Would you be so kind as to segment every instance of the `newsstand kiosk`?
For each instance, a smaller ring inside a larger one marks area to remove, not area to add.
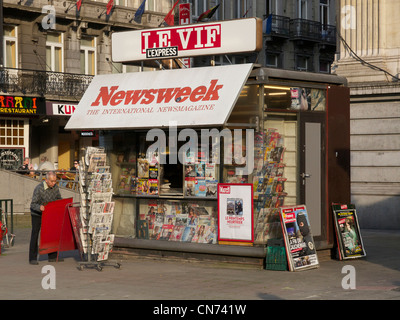
[[[113,229],[115,235],[114,252],[208,258],[249,263],[262,264],[265,258],[265,247],[268,241],[282,236],[279,217],[279,208],[284,205],[306,204],[317,250],[333,248],[334,230],[330,203],[350,203],[350,169],[349,92],[344,79],[336,76],[256,67],[250,64],[190,68],[95,76],[65,128],[71,130],[100,130],[100,145],[105,148],[111,168],[115,203]],[[148,47],[152,44],[152,34],[144,34],[161,30],[166,34],[175,32],[177,27],[115,34],[119,41],[113,42],[113,50],[129,54],[117,46],[126,35],[130,37],[130,44],[134,42],[133,34],[146,39]],[[216,31],[203,39],[210,42],[225,35],[224,22],[219,22]],[[244,19],[254,21],[254,34],[258,24],[257,19]],[[195,24],[205,30],[209,24]],[[116,61],[128,61],[128,56]],[[139,52],[146,55],[146,49]]]

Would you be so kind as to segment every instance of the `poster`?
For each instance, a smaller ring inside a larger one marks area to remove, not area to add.
[[[298,271],[318,267],[319,265],[315,246],[308,217],[307,211],[305,205],[301,205],[297,206],[285,206],[280,208],[282,229],[284,236],[286,251],[288,259],[289,271]]]
[[[218,221],[219,225],[218,232],[218,239],[221,241],[253,242],[254,238],[253,227],[253,188],[252,184],[218,184]]]
[[[336,236],[338,247],[338,252],[339,260],[358,258],[366,256],[365,248],[364,248],[359,227],[355,206],[351,204],[332,204],[332,207],[335,225]]]

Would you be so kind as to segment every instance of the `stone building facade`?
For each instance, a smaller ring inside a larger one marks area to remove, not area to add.
[[[351,94],[351,186],[352,200],[357,206],[361,226],[365,228],[400,229],[400,216],[399,212],[400,202],[400,33],[398,27],[398,12],[400,12],[400,2],[395,0],[341,0],[338,9],[340,16],[340,26],[338,34],[340,41],[340,55],[335,65],[336,73],[347,78]]]

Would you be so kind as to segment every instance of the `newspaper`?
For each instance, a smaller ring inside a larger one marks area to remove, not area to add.
[[[79,231],[84,253],[88,253],[89,246],[91,254],[97,254],[97,261],[107,260],[109,253],[113,246],[114,236],[111,232],[113,219],[113,213],[115,204],[112,200],[113,193],[112,182],[110,167],[106,165],[106,155],[104,148],[88,147],[84,159],[81,161],[79,169],[79,189],[81,197],[81,212],[80,216],[82,227]]]

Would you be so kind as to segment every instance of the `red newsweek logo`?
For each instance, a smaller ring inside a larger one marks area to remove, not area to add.
[[[190,26],[178,28],[165,28],[153,30],[148,30],[141,32],[141,51],[144,55],[147,49],[178,46],[178,51],[204,49],[217,48],[221,47],[221,24],[208,24],[201,26]]]
[[[95,101],[91,103],[91,106],[99,106],[100,102],[104,106],[108,105],[115,106],[122,104],[127,105],[143,104],[147,105],[153,103],[161,104],[173,101],[180,103],[188,100],[192,102],[205,101],[214,101],[219,99],[219,90],[223,88],[223,85],[217,84],[218,80],[215,79],[210,81],[210,85],[207,87],[202,85],[195,88],[187,87],[166,88],[154,89],[126,90],[118,90],[119,86],[113,86],[109,87],[105,86],[99,89],[99,93]]]

